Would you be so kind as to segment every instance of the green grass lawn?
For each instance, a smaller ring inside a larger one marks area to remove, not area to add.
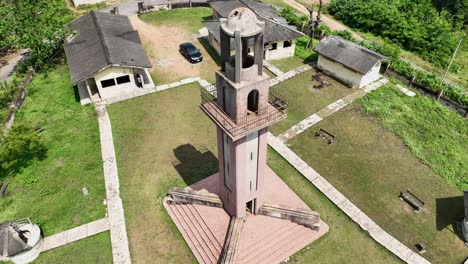
[[[47,157],[42,160],[34,160],[31,165],[25,168],[16,175],[1,179],[10,183],[6,195],[0,199],[0,222],[5,220],[31,217],[33,222],[38,223],[46,236],[105,217],[106,207],[102,204],[105,197],[105,190],[100,147],[98,124],[93,106],[81,106],[75,99],[75,94],[70,79],[67,67],[62,64],[35,76],[27,91],[28,95],[21,109],[17,112],[15,124],[27,124],[41,126],[44,130],[40,135],[47,150]],[[87,188],[89,192],[88,196],[83,195],[82,188]]]
[[[118,163],[122,198],[124,203],[126,220],[133,263],[188,263],[196,261],[163,207],[162,201],[171,186],[185,187],[218,171],[215,125],[199,109],[199,86],[194,84],[184,86],[110,105],[108,109],[112,123]],[[331,228],[330,233],[312,245],[308,251],[304,251],[295,257],[301,263],[341,263],[362,263],[369,259],[377,263],[390,263],[397,262],[391,254],[379,246],[307,182],[289,165],[270,149],[269,165],[314,209],[319,211]],[[334,251],[338,246],[344,250]]]
[[[282,71],[285,72],[292,70],[296,68],[304,65],[304,63],[302,59],[297,57],[293,57],[289,58],[277,60],[274,60],[270,61],[271,63]]]
[[[65,246],[41,253],[40,256],[32,263],[38,264],[57,263],[80,264],[108,264],[112,263],[112,256],[110,236],[110,232],[104,232],[73,243]]]
[[[385,230],[414,250],[415,243],[426,243],[429,249],[423,256],[434,263],[461,263],[466,256],[466,247],[454,232],[454,225],[457,217],[463,215],[463,207],[462,192],[449,185],[427,165],[417,158],[407,146],[412,143],[417,151],[428,152],[439,149],[449,157],[442,160],[446,169],[462,166],[458,158],[451,160],[453,153],[467,148],[466,131],[467,126],[460,126],[459,117],[435,103],[422,103],[420,109],[414,106],[418,100],[431,100],[419,97],[411,98],[389,87],[382,88],[368,95],[363,101],[369,100],[369,106],[380,110],[384,123],[372,115],[367,115],[359,103],[355,103],[322,121],[294,139],[288,142],[292,149]],[[426,203],[425,207],[420,213],[416,213],[405,203],[398,199],[399,193],[409,188]],[[326,129],[337,136],[335,144],[329,146],[325,140],[314,136],[319,127]],[[432,142],[439,142],[438,136],[444,138],[447,145],[453,147],[456,151],[451,151],[441,144]],[[405,141],[385,128],[404,135]],[[426,135],[430,128],[436,132]],[[461,158],[466,161],[466,150]]]
[[[290,58],[283,59],[277,60],[272,60],[271,63],[283,71],[286,72],[294,69],[305,64],[317,61],[317,56],[318,56],[315,52],[310,49],[306,48],[307,44],[309,40],[309,36],[303,36],[297,39],[296,38],[295,56]],[[314,46],[318,44],[319,40],[314,40]]]
[[[321,73],[320,74],[321,78],[329,82],[331,84],[319,89],[312,87],[319,84],[319,82],[312,80],[312,76],[318,73],[313,69],[290,79],[273,87],[288,103],[287,111],[288,117],[270,128],[273,134],[277,135],[284,132],[292,126],[325,107],[331,103],[341,98],[354,91],[353,89],[347,87],[333,79]]]

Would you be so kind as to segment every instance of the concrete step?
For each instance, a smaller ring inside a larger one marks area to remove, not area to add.
[[[218,259],[219,255],[214,245],[210,241],[202,227],[188,207],[190,205],[179,205],[178,208],[185,214],[184,219],[186,222],[202,248],[203,248],[206,255],[210,259],[211,263],[216,263]]]
[[[277,263],[284,260],[289,257],[287,253],[285,252],[291,252],[291,255],[292,254],[300,250],[305,247],[309,244],[308,242],[312,240],[313,234],[315,231],[308,229],[303,230],[298,232],[296,237],[295,238],[294,243],[291,243],[285,244],[280,247],[277,248],[282,250],[274,250],[272,254],[262,260],[262,262],[267,263]]]
[[[276,229],[269,229],[269,233],[265,236],[265,241],[269,241],[274,238],[274,236],[278,234],[278,233],[287,232],[288,229],[291,228],[289,225],[282,225],[280,228]],[[251,254],[256,250],[258,250],[258,246],[257,242],[252,240],[249,244],[244,246],[241,248],[242,252],[241,256],[247,256]]]
[[[187,222],[188,217],[179,205],[172,205],[168,204],[168,207],[171,211],[174,217],[175,217],[186,234],[185,239],[193,245],[192,249],[194,254],[201,264],[209,264],[217,262],[216,258],[209,252],[205,252],[202,246],[202,241],[199,240],[190,226]]]
[[[302,240],[301,236],[303,235],[304,230],[307,230],[303,226],[289,222],[286,229],[277,236],[267,241],[264,240],[263,243],[257,245],[250,250],[248,255],[242,254],[243,258],[239,259],[239,263],[268,263],[263,261],[267,258],[270,258],[270,255],[276,251],[284,252],[284,248],[289,246],[290,242],[300,238]]]
[[[211,230],[205,220],[204,220],[200,214],[200,213],[194,205],[188,205],[188,207],[193,213],[198,220],[202,228],[205,232],[207,236],[213,244],[218,250],[216,251],[219,251],[219,255],[221,253],[224,240],[220,241],[218,239],[215,235]]]
[[[219,256],[221,252],[221,247],[217,245],[216,246],[217,242],[214,236],[209,230],[202,218],[198,215],[198,213],[195,208],[191,205],[184,205],[182,206],[196,230],[201,239],[205,242],[204,244],[208,246],[208,248],[213,255],[218,259]]]

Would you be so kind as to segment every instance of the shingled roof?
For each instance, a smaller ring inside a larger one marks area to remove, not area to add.
[[[340,63],[349,68],[360,73],[365,74],[369,72],[376,63],[382,60],[386,60],[387,57],[363,47],[359,45],[336,36],[329,35],[320,41],[320,43],[315,47],[315,51],[319,54],[339,63]]]
[[[223,0],[221,1],[215,1],[211,3],[212,8],[222,17],[227,17],[232,10],[238,7],[246,7],[252,10],[257,16],[258,20],[265,22],[264,37],[265,44],[279,41],[290,40],[303,36],[303,34],[287,24],[286,20],[277,14],[275,9],[270,6],[257,1],[245,0],[240,1],[238,0]],[[202,22],[218,42],[220,41],[220,24],[219,20],[214,20],[210,21]]]
[[[96,12],[92,12],[73,21],[70,29],[79,33],[74,37],[64,46],[72,81],[75,84],[83,80],[112,65],[130,67],[151,68],[151,64],[142,47],[138,32],[134,30],[127,16]]]

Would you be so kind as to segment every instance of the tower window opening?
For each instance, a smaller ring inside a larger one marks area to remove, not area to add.
[[[247,101],[248,105],[247,110],[255,113],[258,111],[259,98],[259,94],[258,90],[252,90],[248,95]]]

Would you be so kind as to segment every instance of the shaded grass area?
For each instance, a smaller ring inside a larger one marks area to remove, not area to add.
[[[268,164],[285,183],[313,210],[318,211],[321,217],[330,227],[330,231],[323,237],[313,243],[293,256],[291,261],[301,263],[398,263],[402,262],[388,251],[378,244],[345,215],[344,213],[331,202],[305,178],[275,151],[269,146],[268,153]]]
[[[288,117],[271,127],[271,132],[276,135],[284,132],[294,125],[333,102],[354,91],[352,89],[345,86],[333,79],[319,72],[320,77],[331,84],[320,89],[314,88],[315,85],[319,85],[319,82],[312,79],[313,76],[317,74],[317,70],[313,69],[277,85],[273,88],[288,102],[287,111]]]
[[[424,96],[419,96],[414,99],[403,95],[394,85],[389,85],[385,88],[370,94],[359,101],[367,112],[378,116],[386,129],[393,132],[401,137],[413,154],[429,166],[449,183],[456,186],[461,190],[468,189],[468,141],[468,122],[453,111],[449,110],[432,99]]]
[[[109,232],[105,232],[84,239],[65,246],[41,253],[37,259],[33,263],[37,264],[46,263],[64,263],[75,264],[112,263],[112,256],[110,234]]]
[[[288,142],[294,151],[384,229],[412,249],[416,243],[426,243],[429,249],[423,256],[434,263],[461,263],[466,256],[466,248],[455,232],[455,220],[463,214],[462,192],[446,184],[444,180],[412,154],[405,144],[399,137],[383,128],[379,120],[366,114],[358,103],[354,103],[337,113],[327,118],[292,140]],[[409,189],[426,203],[425,207],[418,215],[406,203],[398,199],[400,192]],[[313,136],[320,126],[338,137],[334,145],[328,145],[326,140]],[[390,94],[377,102],[381,105],[391,104],[392,100],[398,100],[387,87],[372,93],[368,97],[375,97],[374,93]],[[419,123],[413,122],[414,129],[420,131]],[[423,113],[415,112],[421,116],[427,118]],[[426,119],[427,124],[436,123]],[[404,115],[397,118],[405,120]],[[450,162],[446,167],[452,167]],[[411,100],[421,99],[416,97]]]
[[[216,133],[215,125],[199,110],[199,86],[192,84],[191,84],[108,106],[112,123],[118,162],[122,197],[124,205],[132,259],[136,263],[188,263],[196,261],[177,229],[163,207],[162,201],[171,186],[183,187],[209,176],[218,171]],[[329,234],[295,257],[301,263],[333,263],[360,263],[372,261],[376,263],[390,263],[397,262],[394,257],[379,246],[353,223],[307,182],[288,164],[274,152],[269,150],[269,165],[314,209],[320,211],[325,220],[332,228]],[[337,246],[346,249],[336,251]]]
[[[54,66],[47,72],[40,73],[35,76],[27,91],[28,95],[21,109],[17,112],[15,124],[26,124],[34,126],[40,126],[45,130],[39,134],[47,150],[47,157],[42,160],[34,160],[30,166],[23,169],[16,175],[1,179],[10,183],[5,196],[0,199],[0,221],[29,217],[42,228],[46,236],[105,217],[106,207],[102,204],[105,197],[105,191],[101,157],[98,124],[94,108],[90,106],[81,106],[75,99],[75,92],[71,84],[67,66],[63,65]],[[89,192],[88,196],[83,195],[82,188],[87,188]]]

